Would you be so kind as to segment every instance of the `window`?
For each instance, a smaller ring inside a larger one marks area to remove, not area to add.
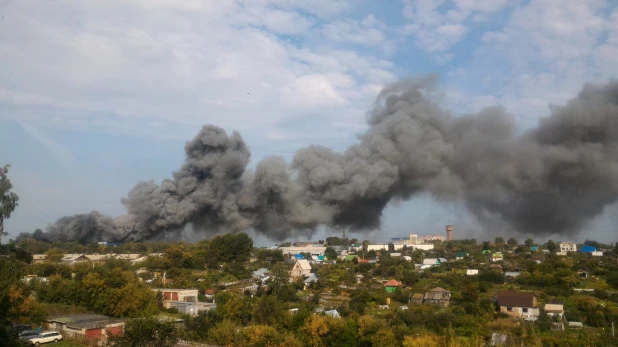
[[[513,310],[513,308],[511,307],[507,307],[507,311],[512,312]]]
[[[528,308],[522,308],[522,312],[524,313],[528,313]]]

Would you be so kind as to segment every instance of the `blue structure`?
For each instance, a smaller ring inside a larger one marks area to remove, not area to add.
[[[585,253],[589,253],[596,252],[596,248],[594,246],[586,245],[587,246],[583,246],[580,250],[580,252]]]
[[[537,252],[538,250],[538,246],[530,246],[530,251]]]
[[[305,259],[303,255],[299,253],[295,255],[295,257],[298,261],[299,260]]]

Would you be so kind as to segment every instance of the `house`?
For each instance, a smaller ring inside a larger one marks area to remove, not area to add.
[[[501,252],[497,252],[492,254],[492,261],[495,262],[499,261],[503,261],[504,257],[504,256]]]
[[[424,294],[419,293],[415,293],[410,296],[410,303],[413,304],[422,304],[424,296]]]
[[[325,315],[333,318],[340,319],[341,317],[340,313],[335,309],[331,310],[325,311],[324,312]]]
[[[164,301],[164,307],[168,309],[171,308],[176,308],[179,313],[194,316],[198,315],[199,312],[204,311],[208,311],[217,307],[215,303],[197,302],[173,301]]]
[[[109,259],[109,255],[105,254],[101,254],[95,253],[96,254],[85,255],[86,258],[90,261],[94,263],[102,263]]]
[[[581,269],[577,271],[577,275],[581,278],[583,279],[587,279],[589,277],[589,273],[588,271],[584,269]]]
[[[89,259],[83,254],[66,254],[62,257],[61,262],[66,264],[69,265],[75,265],[73,264],[89,261]]]
[[[599,257],[603,256],[603,252],[599,251],[595,251],[590,253],[592,256]]]
[[[551,326],[551,330],[554,330],[561,331],[565,330],[564,324],[560,322],[553,322]]]
[[[555,253],[557,254],[555,255],[560,256],[566,256],[568,255],[567,252],[564,252],[560,251]]]
[[[403,260],[410,263],[412,262],[412,257],[408,256],[402,256],[402,260]]]
[[[197,301],[198,295],[198,289],[181,289],[159,288],[151,289],[155,292],[161,292],[163,296],[164,301],[174,301],[189,302],[193,302]]]
[[[490,346],[500,346],[513,345],[513,341],[514,341],[513,337],[510,336],[505,334],[494,332],[491,337],[490,344]]]
[[[323,255],[312,255],[311,258],[312,262],[315,263],[320,264],[324,262],[324,261],[328,259]]]
[[[362,274],[359,274],[355,275],[355,276],[357,284],[360,284],[362,281],[364,277]]]
[[[384,284],[386,292],[394,292],[396,291],[398,287],[402,286],[402,283],[396,280],[392,279],[391,279]]]
[[[318,279],[315,273],[311,273],[309,277],[305,279],[304,283],[306,287],[307,286],[313,283],[317,283],[318,281]]]
[[[427,292],[425,294],[423,298],[424,303],[438,306],[443,307],[448,307],[451,295],[452,293],[440,287],[435,288],[431,289]]]
[[[403,305],[399,307],[399,310],[404,311],[408,310],[409,309],[408,306]]]
[[[519,271],[508,271],[504,273],[505,277],[506,280],[511,281],[513,280],[521,274]]]
[[[257,270],[252,272],[252,277],[254,280],[258,280],[260,281],[264,280],[264,278],[268,277],[269,269],[265,268],[261,268]]]
[[[577,246],[575,243],[571,242],[562,242],[559,244],[560,250],[560,252],[576,252],[577,250]]]
[[[439,265],[443,263],[445,263],[448,261],[444,258],[425,258],[427,259],[423,259],[423,265],[428,265],[430,266]]]
[[[460,252],[456,252],[455,257],[456,255],[456,260],[461,260],[465,258],[467,255],[468,257],[468,253],[461,251]]]
[[[33,262],[34,264],[41,263],[45,262],[47,257],[45,254],[34,254],[33,257]]]
[[[538,252],[539,249],[538,246],[530,246],[530,248],[529,248],[531,252]]]
[[[290,315],[294,315],[298,313],[299,309],[300,308],[291,308],[293,309],[289,309],[288,312]]]
[[[570,321],[572,322],[568,322],[568,327],[571,328],[575,329],[579,329],[583,328],[583,324],[584,323],[580,322]]]
[[[378,305],[379,310],[380,309],[387,310],[389,309],[389,305]]]
[[[296,260],[300,260],[305,259],[304,255],[300,253],[296,254],[295,253],[294,257]]]
[[[479,270],[477,269],[467,269],[466,271],[466,275],[469,276],[477,275],[479,274]]]
[[[80,340],[90,342],[101,341],[105,342],[111,336],[119,335],[123,333],[124,325],[124,320],[117,319],[101,315],[85,314],[73,314],[71,315],[51,317],[44,321],[44,328],[59,331],[67,338]]]
[[[214,289],[207,289],[205,292],[205,298],[209,300],[213,300],[214,298],[214,293],[215,295]]]
[[[309,276],[311,273],[311,266],[307,260],[303,259],[300,259],[295,262],[290,273],[290,277],[292,281],[295,281],[296,279]]]
[[[537,300],[535,294],[530,292],[504,291],[497,294],[497,302],[501,312],[517,317],[539,317],[539,310],[537,307]]]
[[[594,246],[586,245],[587,246],[583,246],[580,250],[581,253],[592,253],[597,251],[595,247]]]
[[[564,308],[563,304],[546,304],[544,308],[544,310],[547,314],[548,315],[552,317],[556,317],[560,319],[560,320],[563,318],[564,314]]]

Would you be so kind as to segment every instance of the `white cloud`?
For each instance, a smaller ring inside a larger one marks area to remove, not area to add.
[[[321,31],[323,37],[329,40],[337,42],[351,43],[365,45],[374,45],[382,43],[385,39],[385,37],[381,30],[377,29],[378,23],[372,16],[364,19],[360,22],[348,19],[346,20],[339,20],[323,25]]]
[[[298,2],[289,0],[223,1],[177,1],[112,0],[105,2],[86,0],[80,2],[64,1],[52,4],[29,1],[11,2],[3,11],[5,18],[0,25],[0,52],[3,62],[0,66],[0,105],[26,108],[37,107],[36,112],[15,112],[13,117],[25,117],[77,128],[99,128],[103,131],[133,132],[144,122],[138,133],[161,131],[159,124],[178,124],[187,128],[212,123],[244,132],[263,128],[265,133],[278,133],[282,124],[316,113],[323,114],[327,122],[346,124],[353,113],[363,123],[363,108],[370,103],[366,86],[393,80],[392,63],[356,52],[355,46],[385,42],[384,25],[372,15],[356,20],[337,17],[351,5],[346,1],[316,1]],[[322,22],[330,40],[352,43],[344,49],[306,46],[302,48],[278,34],[305,36],[318,20]]]
[[[484,0],[480,1],[474,0],[437,0],[419,1],[407,0],[404,5],[403,14],[410,22],[400,28],[399,33],[413,37],[420,48],[429,53],[436,53],[436,57],[440,64],[444,62],[444,58],[437,53],[446,51],[462,39],[471,26],[485,20],[487,15],[504,9],[509,2],[505,0]]]

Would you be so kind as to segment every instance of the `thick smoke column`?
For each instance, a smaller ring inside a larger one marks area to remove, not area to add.
[[[185,146],[186,162],[172,177],[158,184],[152,181],[138,183],[122,201],[129,213],[114,220],[96,213],[62,218],[48,228],[45,238],[53,240],[138,240],[162,238],[180,232],[188,225],[199,231],[236,231],[252,228],[272,238],[282,238],[296,230],[310,230],[322,225],[358,230],[379,227],[381,213],[391,199],[408,199],[420,192],[428,192],[440,199],[463,201],[481,223],[489,223],[523,233],[574,233],[618,198],[618,83],[601,86],[585,86],[578,96],[561,107],[554,107],[550,116],[542,120],[537,128],[517,136],[513,118],[499,108],[488,108],[476,114],[455,117],[425,96],[435,83],[432,77],[398,82],[385,88],[378,97],[368,119],[369,130],[359,137],[359,142],[341,153],[316,145],[298,150],[291,164],[278,157],[271,157],[259,162],[254,172],[247,170],[250,157],[249,149],[238,133],[227,134],[219,127],[206,126]]]

